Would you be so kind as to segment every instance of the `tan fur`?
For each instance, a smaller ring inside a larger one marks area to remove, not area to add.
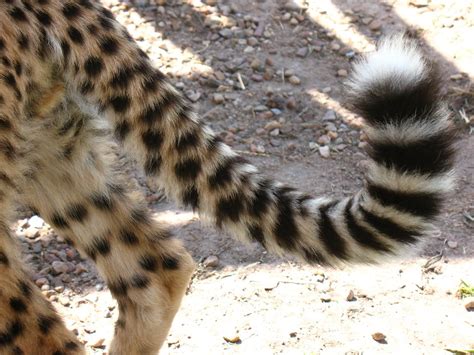
[[[401,39],[385,42],[381,52],[372,56],[372,61],[359,63],[351,87],[358,96],[359,109],[380,110],[384,105],[370,105],[373,98],[371,84],[384,89],[378,99],[390,98],[395,89],[398,96],[420,87],[421,110],[415,102],[413,112],[394,111],[399,123],[393,124],[365,112],[373,122],[368,134],[372,148],[391,153],[417,143],[423,153],[417,161],[410,156],[399,162],[394,155],[388,163],[376,156],[370,169],[366,188],[352,197],[338,201],[328,198],[315,198],[262,176],[256,168],[240,157],[217,138],[209,127],[200,122],[191,105],[152,64],[148,57],[99,3],[87,0],[69,0],[27,1],[0,1],[0,353],[31,354],[82,354],[84,350],[29,279],[8,228],[14,199],[30,206],[83,254],[93,259],[119,305],[120,311],[110,352],[115,355],[156,354],[162,346],[190,279],[194,266],[192,259],[181,244],[152,219],[137,188],[128,183],[116,159],[116,140],[166,192],[169,197],[196,210],[207,220],[245,240],[259,242],[269,250],[280,254],[291,253],[310,263],[338,264],[352,262],[373,262],[388,254],[395,254],[417,241],[438,211],[439,200],[450,188],[451,174],[448,114],[434,89],[431,94],[431,72],[416,47]],[[386,55],[387,50],[399,58],[415,58],[417,66],[407,71]],[[378,85],[395,79],[398,85]],[[435,162],[424,167],[426,156]],[[427,143],[435,145],[432,157]]]

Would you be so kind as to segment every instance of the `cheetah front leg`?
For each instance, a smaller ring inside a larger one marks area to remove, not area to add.
[[[0,354],[13,354],[38,355],[51,354],[55,355],[66,354],[84,354],[83,348],[72,332],[68,331],[50,303],[45,299],[37,287],[32,283],[24,265],[21,261],[17,244],[8,226],[9,219],[7,214],[13,210],[9,203],[16,188],[13,170],[14,164],[3,161],[0,152]]]

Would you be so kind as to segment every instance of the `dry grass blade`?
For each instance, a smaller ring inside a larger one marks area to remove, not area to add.
[[[462,280],[461,279],[461,283],[456,294],[459,298],[461,298],[474,297],[474,286],[469,284],[466,282]]]

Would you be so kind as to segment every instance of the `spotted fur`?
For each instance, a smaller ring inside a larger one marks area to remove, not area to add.
[[[365,188],[352,197],[340,200],[313,197],[263,176],[255,167],[222,143],[206,125],[199,120],[191,105],[151,63],[148,58],[111,14],[97,2],[88,0],[1,0],[0,5],[0,352],[20,354],[80,354],[84,349],[28,279],[8,227],[12,201],[17,198],[30,206],[81,252],[93,259],[119,304],[120,312],[111,349],[112,354],[152,354],[158,351],[166,336],[193,269],[192,259],[175,239],[152,219],[135,192],[117,170],[109,127],[118,143],[138,161],[147,175],[157,181],[171,198],[199,212],[204,218],[246,240],[259,242],[269,250],[281,254],[293,254],[308,262],[335,265],[348,262],[373,262],[418,242],[439,211],[444,194],[450,190],[453,149],[447,109],[439,94],[439,77],[413,42],[402,36],[391,37],[382,43],[379,50],[356,64],[353,77],[349,84],[353,107],[367,120],[371,162]]]

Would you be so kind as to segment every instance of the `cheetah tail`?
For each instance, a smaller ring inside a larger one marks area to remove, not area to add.
[[[371,160],[364,189],[352,197],[340,200],[311,197],[261,176],[252,165],[234,155],[221,144],[221,163],[207,177],[205,193],[196,206],[220,226],[224,226],[247,239],[258,241],[268,249],[279,254],[292,253],[300,256],[308,262],[336,265],[342,262],[374,262],[384,255],[399,254],[408,246],[415,244],[426,231],[439,212],[444,195],[452,189],[452,166],[454,157],[453,130],[448,122],[449,114],[440,96],[440,79],[435,69],[425,60],[415,42],[402,35],[394,35],[382,41],[378,50],[357,63],[348,85],[353,108],[365,118]]]
[[[57,10],[52,42],[61,44],[54,47],[60,50],[67,83],[89,103],[97,106],[110,120],[117,138],[142,166],[146,174],[160,183],[170,197],[196,210],[205,218],[245,240],[257,241],[273,253],[298,255],[309,263],[372,262],[387,254],[399,254],[403,247],[417,242],[437,215],[444,195],[451,189],[451,168],[454,156],[453,134],[448,122],[449,114],[440,96],[438,75],[422,56],[416,45],[404,36],[393,36],[382,42],[379,50],[356,64],[353,77],[349,84],[353,107],[366,119],[371,161],[365,188],[352,197],[340,200],[313,197],[265,177],[251,164],[236,154],[199,120],[186,98],[174,88],[163,74],[152,66],[152,62],[115,20],[110,12],[96,3],[85,2],[83,7],[54,1]],[[90,28],[87,16],[82,15],[92,13],[104,30],[87,37],[77,35]]]

